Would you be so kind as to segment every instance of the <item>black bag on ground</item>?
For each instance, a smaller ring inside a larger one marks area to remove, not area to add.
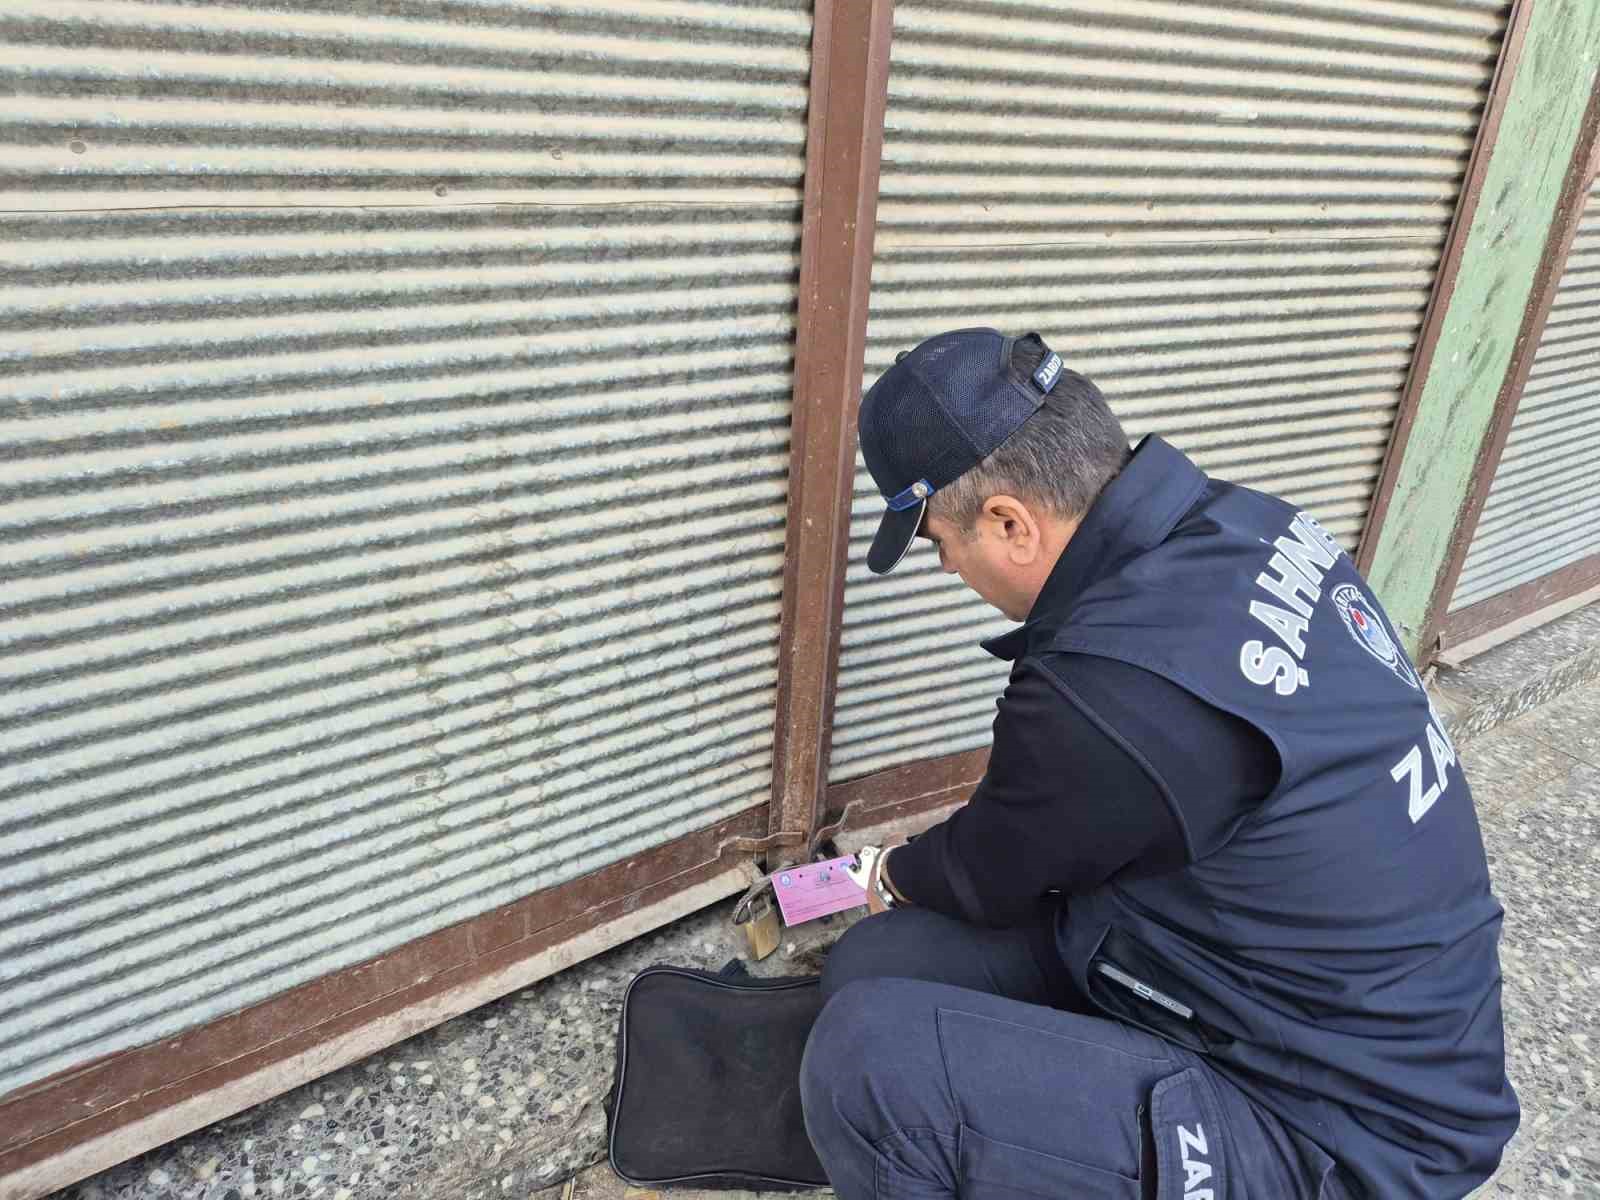
[[[805,1131],[799,1092],[800,1065],[806,1039],[822,1005],[817,976],[756,980],[735,959],[720,973],[657,965],[640,972],[628,986],[621,1011],[615,1081],[605,1105],[609,1122],[608,1154],[611,1168],[626,1181],[637,1185],[796,1191],[827,1187],[827,1179]]]

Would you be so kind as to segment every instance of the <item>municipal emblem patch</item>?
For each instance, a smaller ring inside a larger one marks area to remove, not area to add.
[[[1380,615],[1358,586],[1346,583],[1334,588],[1331,598],[1347,629],[1359,645],[1411,687],[1416,688],[1420,686],[1407,658],[1389,635]]]

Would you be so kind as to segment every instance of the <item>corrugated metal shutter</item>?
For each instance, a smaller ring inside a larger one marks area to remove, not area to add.
[[[1452,612],[1540,577],[1600,552],[1600,184],[1591,189],[1546,325],[1452,599]]]
[[[200,5],[11,0],[0,11],[4,123],[4,394],[0,620],[0,1093],[97,1055],[172,1033],[764,802],[769,785],[811,23],[804,3],[338,4],[301,0]]]
[[[1499,0],[1179,3],[1150,0],[1077,0],[1056,4],[903,0],[897,7],[867,354],[869,384],[900,349],[940,329],[975,324],[1040,333],[1103,389],[1134,437],[1157,430],[1222,477],[1277,492],[1309,508],[1350,547],[1359,536],[1490,82],[1510,7]],[[938,570],[924,549],[887,580],[870,579],[861,560],[882,502],[859,475],[831,777],[846,778],[923,756],[985,745],[1004,671],[970,644],[996,629],[997,616]]]

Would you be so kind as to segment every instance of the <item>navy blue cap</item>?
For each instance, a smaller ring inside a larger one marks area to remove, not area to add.
[[[993,329],[973,328],[939,334],[900,354],[866,394],[859,414],[859,437],[865,463],[888,505],[867,557],[870,571],[885,575],[901,561],[919,529],[930,496],[981,462],[1037,411],[1062,374],[1062,361],[1035,332],[1015,340]],[[1045,353],[1032,377],[1020,374],[1011,366],[1012,346],[1017,340],[1033,340]]]

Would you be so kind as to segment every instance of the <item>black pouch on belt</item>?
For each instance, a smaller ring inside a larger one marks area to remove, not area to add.
[[[606,1102],[610,1167],[626,1181],[639,1185],[797,1192],[827,1187],[827,1178],[805,1132],[799,1090],[800,1064],[808,1034],[822,1006],[818,977],[755,979],[736,960],[719,973],[667,966],[648,967],[631,981],[624,998],[620,1020],[615,1081]]]

